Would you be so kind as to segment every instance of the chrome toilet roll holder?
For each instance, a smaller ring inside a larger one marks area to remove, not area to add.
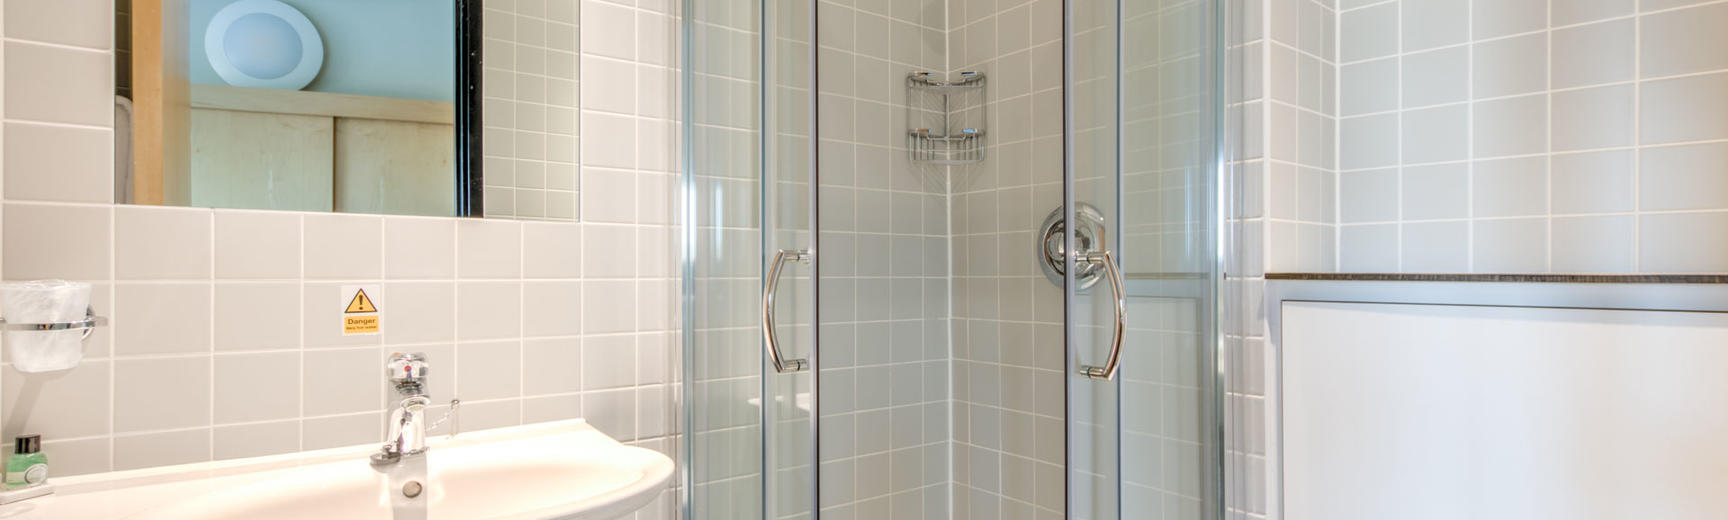
[[[96,316],[92,308],[87,306],[85,319],[76,321],[49,323],[12,323],[4,317],[0,317],[0,330],[11,331],[46,331],[83,330],[82,338],[88,338],[93,332],[96,327],[108,325],[107,317]]]

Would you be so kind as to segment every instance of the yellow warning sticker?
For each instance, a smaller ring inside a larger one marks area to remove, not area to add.
[[[344,312],[349,314],[360,313],[370,313],[377,312],[377,308],[363,289],[356,291]]]
[[[377,299],[381,292],[378,285],[348,285],[342,287],[340,294],[343,310],[341,314],[343,335],[373,335],[381,332],[381,323]]]

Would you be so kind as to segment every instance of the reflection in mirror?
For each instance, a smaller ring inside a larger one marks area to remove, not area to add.
[[[116,141],[116,201],[125,203],[261,209],[453,216],[482,214],[478,101],[480,7],[464,0],[117,0]]]
[[[478,138],[486,144],[483,163],[485,218],[570,221],[577,219],[579,103],[579,4],[579,0],[491,1],[484,1],[481,84],[485,85],[482,107],[484,129]],[[594,77],[612,89],[630,89],[637,83],[631,74],[605,74],[618,68],[619,62],[600,61]],[[601,6],[618,4],[601,2]]]

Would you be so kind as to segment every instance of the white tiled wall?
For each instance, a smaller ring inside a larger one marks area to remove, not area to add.
[[[982,71],[988,75],[988,137],[984,163],[950,168],[950,187],[954,285],[953,414],[954,518],[1031,518],[1061,515],[1064,510],[1065,446],[1062,338],[1064,313],[1061,288],[1049,282],[1033,261],[1034,230],[1049,211],[1061,205],[1062,181],[1062,2],[1055,0],[984,1],[949,1],[949,72]]]
[[[581,0],[581,19],[585,22],[582,38],[581,128],[585,137],[581,141],[581,185],[584,192],[579,218],[585,222],[629,223],[649,219],[664,224],[673,212],[672,186],[678,164],[677,121],[680,96],[677,90],[677,22],[672,15],[681,3],[671,0]]]
[[[483,2],[483,152],[485,216],[538,220],[577,220],[578,198],[579,94],[581,67],[578,2],[573,0],[503,1]]]
[[[375,442],[390,398],[377,369],[390,351],[425,351],[437,369],[433,399],[463,398],[463,427],[482,428],[584,415],[613,436],[659,446],[668,432],[670,360],[667,274],[644,269],[606,274],[604,262],[583,261],[583,241],[605,240],[590,226],[499,221],[68,204],[8,199],[5,203],[6,279],[69,278],[97,284],[96,311],[112,317],[113,325],[93,337],[84,364],[64,374],[30,375],[8,370],[4,375],[5,434],[42,433],[52,454],[95,450],[69,458],[89,465],[60,465],[60,472],[79,473]],[[377,336],[341,336],[339,285],[362,283],[383,286],[373,297],[383,312],[384,334]],[[37,232],[31,222],[63,222],[62,230],[115,238],[90,248],[67,247],[56,235]],[[227,437],[267,429],[266,442],[231,442]],[[92,419],[71,421],[61,414],[75,411]],[[155,448],[122,451],[120,445]]]
[[[1226,389],[1224,418],[1226,435],[1225,494],[1227,516],[1232,519],[1266,518],[1268,507],[1264,490],[1269,461],[1266,440],[1270,422],[1265,420],[1268,394],[1265,379],[1259,375],[1266,360],[1263,293],[1265,271],[1274,263],[1271,257],[1274,243],[1282,248],[1284,259],[1275,263],[1301,265],[1302,252],[1323,249],[1325,240],[1309,237],[1308,241],[1290,240],[1289,231],[1295,227],[1299,240],[1303,222],[1274,223],[1269,151],[1270,140],[1269,107],[1278,102],[1271,99],[1272,47],[1290,47],[1276,56],[1309,58],[1292,50],[1301,45],[1301,12],[1319,13],[1327,6],[1300,0],[1232,0],[1225,3],[1226,41],[1229,46],[1225,71],[1226,145],[1230,153],[1226,274],[1219,319],[1224,330]],[[1274,40],[1269,13],[1278,11],[1297,18],[1294,32],[1285,22],[1282,43]],[[1300,208],[1320,206],[1324,193],[1304,203],[1290,203],[1296,193],[1284,195],[1281,214],[1301,213]],[[1293,68],[1300,77],[1301,64],[1280,66],[1288,79]],[[1274,242],[1274,227],[1282,228],[1285,237]],[[1281,109],[1285,115],[1298,113],[1294,108]],[[1289,178],[1278,187],[1290,191]],[[1295,89],[1298,99],[1303,90],[1299,84]],[[1274,8],[1273,2],[1284,1],[1285,5]],[[1328,267],[1311,261],[1313,268]],[[1291,89],[1284,87],[1286,100]],[[1311,66],[1322,60],[1307,61]]]
[[[1334,142],[1338,98],[1333,84],[1337,69],[1332,25],[1335,18],[1332,0],[1270,0],[1265,3],[1265,38],[1250,46],[1259,57],[1264,68],[1265,87],[1260,117],[1265,117],[1261,137],[1264,147],[1263,164],[1256,166],[1263,187],[1267,270],[1277,271],[1331,271],[1335,261],[1337,163]]]
[[[1728,3],[1716,1],[1561,0],[1232,0],[1229,121],[1241,141],[1234,146],[1231,272],[1225,323],[1231,376],[1227,405],[1229,507],[1233,518],[1261,517],[1276,509],[1268,466],[1277,424],[1266,415],[1277,399],[1267,369],[1262,273],[1267,271],[1680,273],[1728,271],[1728,203],[1719,181],[1728,166],[1728,118],[1720,95],[1728,85],[1728,50],[1713,29],[1728,21]],[[1336,188],[1303,176],[1304,150],[1328,137],[1336,159]],[[1337,119],[1336,128],[1301,124],[1309,109]],[[1293,156],[1298,170],[1293,181],[1273,170]],[[1333,73],[1304,74],[1304,65],[1327,65],[1336,63]],[[1303,94],[1317,82],[1323,87],[1321,100]],[[1336,257],[1325,252],[1335,230]]]
[[[822,273],[819,322],[823,348],[821,425],[823,429],[820,505],[823,515],[860,518],[941,519],[949,518],[950,448],[949,410],[950,386],[948,240],[946,168],[912,164],[905,148],[905,77],[912,71],[941,71],[948,62],[942,1],[919,0],[895,2],[820,2],[818,30],[820,171],[818,182]]]
[[[670,173],[676,150],[668,136],[674,96],[642,95],[626,122],[629,159],[597,154],[613,182],[592,184],[582,194],[623,203],[586,204],[583,224],[111,205],[111,6],[105,1],[70,2],[39,10],[31,0],[9,0],[4,8],[4,197],[0,220],[0,272],[6,280],[61,278],[94,283],[94,310],[113,319],[91,337],[82,365],[56,374],[26,375],[6,367],[0,376],[4,435],[40,432],[61,476],[379,441],[387,400],[379,368],[390,351],[426,351],[434,367],[433,399],[463,398],[462,427],[473,429],[583,416],[619,439],[672,453],[675,424],[672,274]],[[584,0],[583,19],[612,19],[607,31],[585,31],[583,47],[632,65],[641,88],[671,85],[674,15],[666,3],[618,4]],[[376,337],[338,335],[338,285],[379,283],[384,333]],[[488,12],[558,12],[552,1],[489,2]],[[615,98],[591,94],[584,99],[612,103]],[[668,513],[668,500],[647,514]]]
[[[1443,272],[1695,273],[1728,271],[1728,199],[1722,179],[1728,166],[1728,50],[1717,29],[1728,23],[1728,4],[1712,1],[1554,1],[1346,0],[1339,4],[1340,103],[1339,269],[1344,271]]]

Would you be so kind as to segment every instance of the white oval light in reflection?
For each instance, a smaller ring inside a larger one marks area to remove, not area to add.
[[[320,71],[323,59],[323,45],[317,30],[305,16],[293,7],[276,0],[240,0],[224,7],[215,14],[205,32],[205,48],[209,64],[226,83],[236,86],[298,90],[310,83]]]
[[[275,79],[286,75],[300,64],[304,50],[298,34],[286,21],[276,16],[260,13],[253,13],[240,17],[231,24],[224,35],[222,46],[229,63],[243,74],[259,79]]]

